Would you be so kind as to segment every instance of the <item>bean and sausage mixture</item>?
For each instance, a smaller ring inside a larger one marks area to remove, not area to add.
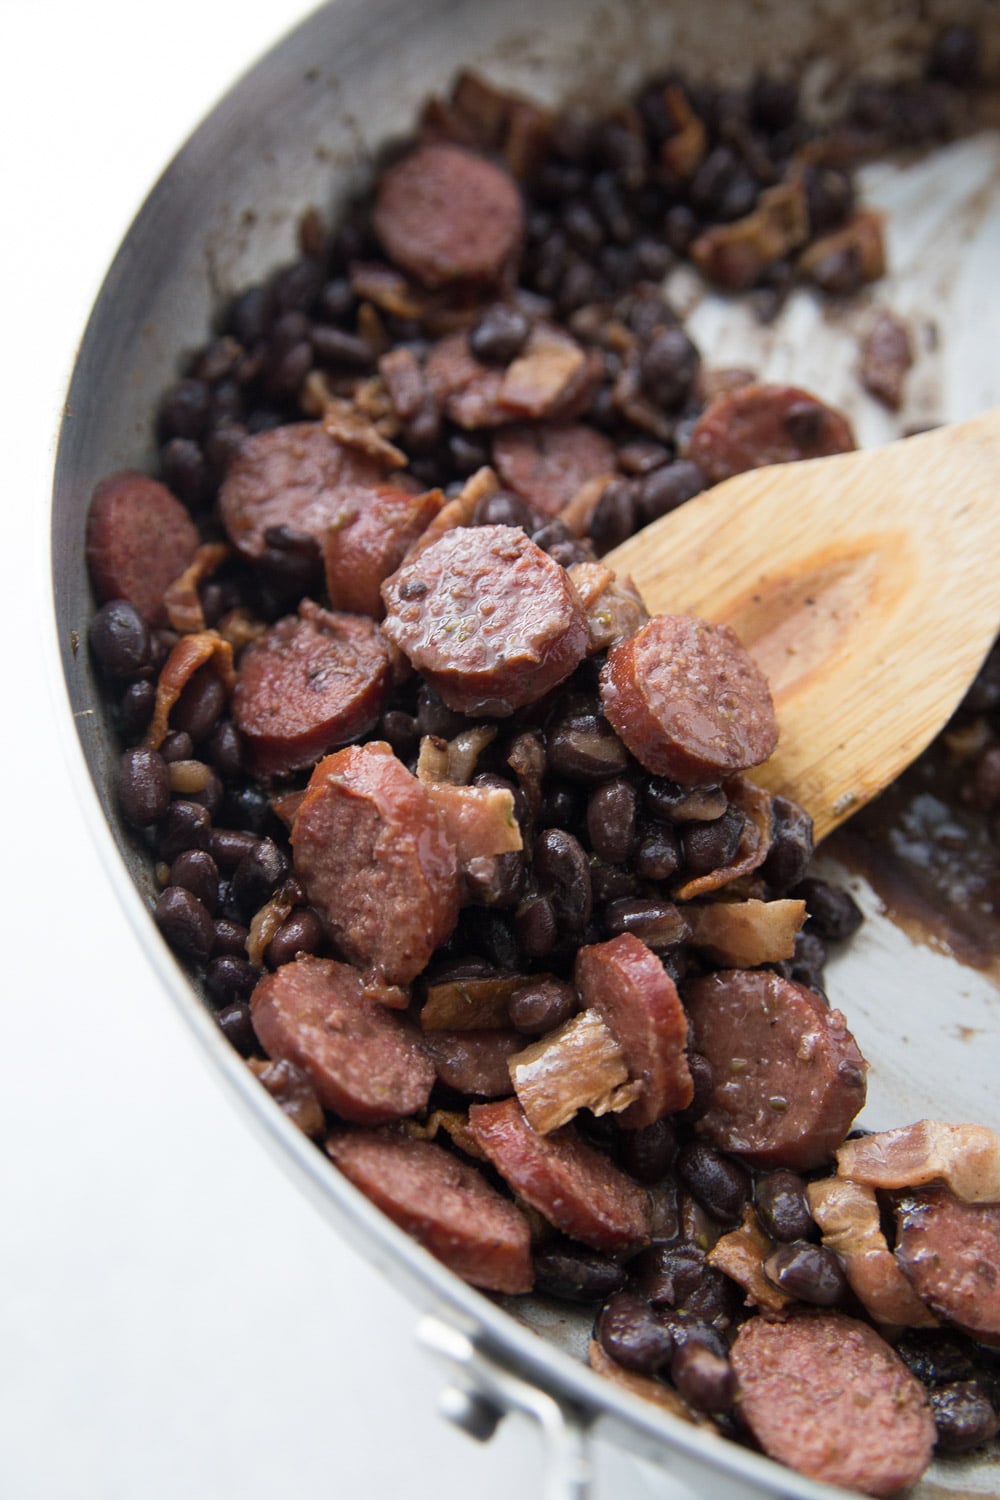
[[[298,260],[237,297],[162,404],[158,477],[122,471],[96,486],[86,546],[97,601],[89,637],[123,744],[117,792],[124,820],[148,846],[161,888],[153,916],[262,1085],[354,1184],[461,1277],[491,1293],[541,1295],[594,1308],[593,1366],[675,1412],[756,1446],[809,1475],[884,1496],[917,1479],[932,1455],[987,1443],[1000,1426],[1000,1141],[984,1128],[924,1121],[875,1137],[851,1128],[865,1098],[866,1064],[842,1014],[823,995],[824,959],[861,921],[852,897],[812,875],[809,816],[744,775],[773,751],[777,730],[768,685],[731,630],[675,615],[649,619],[635,589],[600,560],[615,543],[735,471],[853,447],[849,421],[810,392],[707,366],[661,289],[679,259],[770,318],[793,283],[843,299],[883,272],[882,219],[857,199],[852,167],[875,154],[942,141],[960,129],[977,74],[977,37],[956,26],[942,32],[921,83],[860,83],[844,115],[820,129],[803,116],[793,83],[764,76],[739,93],[664,73],[604,120],[550,111],[465,73],[331,232],[307,211]],[[878,398],[897,405],[909,350],[885,323],[866,351],[861,375]]]

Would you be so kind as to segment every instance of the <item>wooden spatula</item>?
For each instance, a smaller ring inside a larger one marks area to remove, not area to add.
[[[891,782],[942,728],[967,689],[1000,627],[1000,411],[871,450],[744,472],[705,492],[631,538],[604,559],[621,574],[631,575],[651,612],[691,613],[732,627],[770,679],[780,725],[779,749],[753,779],[802,803],[813,816],[818,840]]]

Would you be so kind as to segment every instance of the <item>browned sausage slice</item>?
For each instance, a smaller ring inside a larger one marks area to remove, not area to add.
[[[616,468],[615,449],[608,438],[593,428],[580,424],[539,424],[518,424],[502,429],[493,440],[494,464],[504,484],[518,493],[536,510],[555,516],[570,502],[586,482],[603,475],[612,475]]]
[[[360,1130],[332,1133],[325,1147],[336,1166],[384,1213],[454,1272],[468,1282],[486,1290],[510,1294],[529,1292],[534,1284],[528,1221],[518,1208],[489,1185],[476,1169],[433,1142],[415,1140],[388,1132]]]
[[[712,1103],[697,1127],[723,1150],[742,1156],[754,1166],[811,1169],[827,1162],[845,1137],[866,1096],[866,1064],[840,1010],[829,1010],[817,994],[768,970],[726,970],[685,984],[683,998],[691,1025],[691,1046],[709,1060],[713,1076]]]
[[[458,280],[496,282],[518,256],[524,232],[524,209],[517,186],[507,171],[481,156],[457,145],[442,143],[419,146],[383,173],[378,184],[372,224],[390,260],[428,286],[437,287]]]
[[[766,1454],[811,1478],[876,1497],[889,1496],[914,1482],[929,1464],[936,1431],[923,1387],[893,1350],[869,1325],[838,1313],[800,1312],[781,1322],[754,1317],[742,1325],[730,1354],[740,1382],[739,1413]]]
[[[400,565],[412,545],[442,508],[443,494],[439,489],[416,494],[389,485],[372,490],[357,490],[346,498],[338,515],[326,533],[323,552],[328,593],[335,608],[381,619],[384,612],[380,591],[382,582]]]
[[[778,741],[777,723],[767,680],[729,627],[680,615],[661,615],[612,648],[601,674],[601,696],[604,713],[628,748],[648,770],[686,785],[715,781],[768,759]]]
[[[582,608],[565,570],[516,527],[482,526],[449,531],[382,586],[387,613],[383,628],[387,636],[425,676],[449,707],[471,715],[506,716],[540,697],[571,673],[587,652],[587,628]]]
[[[499,399],[504,377],[503,368],[482,363],[472,354],[466,333],[460,332],[450,334],[436,342],[428,355],[425,368],[426,382],[435,403],[457,425],[467,430],[497,426],[511,419],[511,414],[500,405]]]
[[[358,449],[345,446],[328,435],[320,423],[305,422],[279,427],[245,438],[231,462],[220,491],[220,513],[227,533],[238,550],[253,561],[261,558],[267,550],[266,533],[269,528],[283,526],[296,533],[311,536],[321,547],[328,527],[336,521],[344,503],[356,489],[377,487],[384,478],[381,464]]]
[[[334,752],[317,765],[295,818],[291,836],[295,871],[344,956],[389,984],[406,984],[422,971],[435,949],[450,935],[459,914],[459,879],[455,850],[443,831],[441,815],[425,789],[383,742],[375,741]]]
[[[153,626],[167,624],[164,591],[188,568],[200,541],[196,526],[182,504],[163,485],[136,471],[122,471],[104,478],[95,488],[89,509],[86,536],[86,558],[95,594],[101,602],[113,599],[128,599]]]
[[[251,1013],[255,1031],[268,1056],[292,1062],[307,1074],[321,1103],[348,1121],[373,1125],[403,1117],[425,1107],[435,1078],[433,1063],[424,1052],[418,1031],[408,1020],[363,997],[362,976],[353,966],[303,955],[260,980],[251,997]]]
[[[467,1031],[428,1031],[423,1034],[424,1047],[434,1062],[439,1080],[457,1092],[483,1099],[492,1099],[509,1096],[512,1086],[507,1064],[508,1059],[524,1047],[524,1036],[510,1028]]]
[[[612,1252],[631,1249],[649,1240],[651,1221],[648,1195],[604,1155],[586,1143],[571,1124],[542,1137],[531,1128],[516,1097],[470,1107],[468,1125],[473,1138],[515,1192],[557,1228],[593,1248]]]
[[[1000,1204],[972,1204],[962,1202],[944,1186],[935,1186],[906,1194],[897,1206],[896,1257],[917,1293],[933,1311],[982,1341],[1000,1345]]]
[[[232,706],[235,721],[248,743],[257,773],[267,776],[308,768],[327,752],[353,740],[374,726],[388,690],[390,670],[388,646],[374,621],[359,615],[326,612],[310,600],[303,600],[297,616],[284,617],[242,652]]]
[[[771,464],[825,456],[852,450],[857,446],[849,423],[841,413],[801,388],[772,384],[748,384],[719,396],[709,404],[691,431],[687,456],[699,465],[712,484],[737,473]]]
[[[657,956],[633,934],[625,933],[608,941],[582,948],[577,955],[574,979],[584,1007],[595,1007],[621,1046],[630,1078],[642,1082],[642,1095],[617,1117],[621,1127],[641,1128],[692,1103],[693,1084],[686,1057],[688,1023],[675,986]]]

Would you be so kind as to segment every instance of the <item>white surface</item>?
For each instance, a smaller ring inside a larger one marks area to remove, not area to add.
[[[489,1446],[480,1448],[433,1415],[439,1378],[413,1344],[414,1311],[332,1233],[246,1127],[157,985],[109,890],[66,781],[43,674],[41,638],[49,628],[45,550],[52,443],[72,355],[101,276],[144,193],[174,150],[231,79],[309,8],[297,0],[179,0],[155,9],[118,0],[2,0],[0,7],[0,170],[4,208],[0,261],[5,316],[0,382],[4,453],[2,546],[4,727],[0,751],[8,804],[3,821],[3,1056],[0,1101],[0,1494],[13,1500],[264,1500],[287,1495],[498,1500],[541,1495],[538,1440],[525,1424],[509,1419]],[[633,1500],[655,1493],[630,1460],[600,1453],[597,1492]]]

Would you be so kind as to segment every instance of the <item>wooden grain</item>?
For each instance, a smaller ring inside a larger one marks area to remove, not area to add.
[[[885,787],[932,740],[962,698],[1000,627],[1000,410],[872,450],[748,471],[712,488],[631,538],[604,559],[620,573],[631,576],[652,612],[688,613],[731,625],[770,679],[781,731],[778,749],[753,775],[763,786],[799,800],[813,816],[818,840]]]

